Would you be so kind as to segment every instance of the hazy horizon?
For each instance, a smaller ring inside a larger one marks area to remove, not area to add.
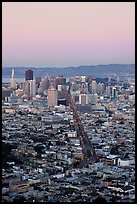
[[[122,63],[124,64],[117,63],[119,64],[112,64],[108,63],[110,64],[100,64],[94,65],[96,64],[90,65],[84,65],[72,66],[74,65],[70,66],[68,66],[64,67],[66,66],[62,67],[52,66],[53,67],[43,66],[44,67],[38,66],[40,67],[36,66],[9,66],[5,67],[7,66],[1,68],[12,68],[10,67],[17,68],[29,68],[27,69],[32,68],[52,68],[50,69],[55,68],[63,68],[61,69],[66,68],[71,68],[71,67],[75,68],[83,66],[88,66],[86,67],[91,66],[101,66],[116,65],[135,65],[135,63],[128,64]]]
[[[83,66],[94,65],[92,66],[111,64],[135,64],[135,2],[2,2],[2,67],[54,67],[58,68]]]

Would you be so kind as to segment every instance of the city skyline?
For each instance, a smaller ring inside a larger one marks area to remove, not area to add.
[[[94,202],[102,200],[108,202],[135,202],[135,79],[133,75],[124,73],[122,77],[118,75],[112,75],[109,73],[107,78],[80,75],[69,77],[69,80],[62,76],[50,76],[44,75],[33,80],[30,70],[25,75],[26,77],[23,83],[21,81],[15,86],[14,68],[12,71],[12,83],[2,83],[2,202],[87,202]]]
[[[99,64],[135,64],[135,2],[105,2],[101,3],[89,2],[62,2],[54,3],[56,2],[26,2],[11,2],[4,2],[2,5],[2,50],[2,66],[6,67],[11,66],[17,67],[18,66],[26,66],[59,67]]]

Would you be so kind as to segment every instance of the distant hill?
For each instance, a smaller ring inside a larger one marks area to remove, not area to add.
[[[59,68],[54,67],[52,68],[44,68],[38,67],[40,68],[33,67],[29,67],[30,70],[31,68],[34,72],[34,77],[38,76],[42,77],[46,75],[53,76],[63,76],[68,77],[72,76],[85,75],[87,76],[92,75],[96,77],[100,77],[101,76],[103,77],[109,75],[116,74],[120,76],[120,75],[131,74],[135,74],[135,64],[110,64],[108,65],[104,65],[86,66],[71,67]],[[18,78],[24,78],[25,74],[25,70],[29,69],[25,67],[14,67],[15,71],[15,77]],[[2,77],[7,78],[11,77],[11,67],[3,67],[2,72]]]

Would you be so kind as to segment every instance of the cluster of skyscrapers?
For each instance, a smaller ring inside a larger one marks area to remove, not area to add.
[[[16,82],[14,70],[12,67],[11,84],[3,83],[2,90],[2,147],[3,156],[2,167],[2,196],[3,202],[25,201],[40,202],[60,201],[67,202],[79,202],[83,201],[92,202],[100,195],[105,198],[108,202],[114,201],[121,202],[127,201],[131,202],[135,200],[135,115],[135,82],[133,76],[127,80],[126,76],[120,79],[111,77],[102,78],[95,78],[92,76],[77,76],[66,78],[62,76],[51,76],[33,77],[33,70],[27,69],[24,74],[25,78],[24,82],[18,83]]]
[[[47,100],[48,104],[48,108],[53,108],[58,105],[62,104],[63,105],[68,105],[69,101],[68,91],[69,91],[78,108],[94,105],[97,108],[101,107],[98,102],[102,97],[105,97],[109,99],[113,99],[117,98],[117,97],[120,92],[121,94],[124,89],[124,85],[119,83],[119,79],[117,79],[115,84],[111,85],[111,78],[109,77],[107,82],[103,83],[100,81],[95,80],[92,76],[87,77],[85,76],[80,76],[70,77],[68,82],[67,82],[65,77],[61,76],[55,77],[51,76],[37,77],[34,79],[33,75],[33,71],[29,69],[25,71],[25,81],[18,88],[17,85],[16,80],[14,74],[14,70],[12,67],[12,71],[11,82],[10,86],[13,91],[13,95],[24,97],[28,99],[36,98],[39,97],[43,97]]]

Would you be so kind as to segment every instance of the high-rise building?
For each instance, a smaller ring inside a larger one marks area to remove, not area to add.
[[[97,92],[97,83],[94,79],[91,84],[92,88],[92,94],[98,93]]]
[[[57,106],[58,102],[58,94],[57,90],[52,86],[54,85],[51,85],[48,90],[48,108],[52,107]]]
[[[111,77],[108,77],[108,86],[111,86]]]
[[[97,92],[100,96],[103,92],[103,84],[99,82],[97,85]]]
[[[44,83],[45,81],[44,85],[45,87],[44,86],[45,90],[48,90],[49,86],[49,78],[50,77],[46,76],[45,77]]]
[[[89,94],[88,93],[88,84],[89,83],[85,82],[81,84],[80,85],[80,89],[79,89],[81,93]]]
[[[23,89],[25,94],[30,97],[35,97],[36,95],[36,81],[34,80],[28,80],[24,82],[24,88]]]
[[[23,85],[23,90],[26,95],[29,96],[29,92],[30,86],[29,85],[29,81],[25,81]]]
[[[39,87],[37,91],[38,91],[38,94],[43,94],[45,89],[44,90],[44,85],[43,78],[40,82],[40,83]]]
[[[12,68],[12,74],[10,87],[14,89],[18,88],[17,87],[16,81],[14,73],[14,68]]]
[[[44,91],[47,91],[49,87],[49,80],[48,76],[45,76],[45,78],[42,78],[39,85],[38,92],[40,94],[44,93]]]
[[[29,80],[30,86],[30,97],[35,97],[36,95],[36,81],[34,80]]]
[[[71,84],[70,91],[73,92],[78,90],[79,88],[79,84],[76,82],[72,82]]]
[[[53,84],[56,89],[58,85],[62,85],[66,86],[66,78],[62,76],[58,76],[60,77],[56,77],[54,80]]]
[[[117,87],[119,85],[120,79],[118,75],[117,78]]]
[[[39,87],[41,79],[41,77],[37,77],[35,78],[37,87]]]
[[[81,82],[84,83],[86,82],[86,76],[81,76]]]
[[[116,87],[112,87],[112,98],[116,98],[117,96],[117,92]]]
[[[80,94],[79,97],[79,104],[88,104],[88,95],[86,94]]]
[[[33,80],[33,71],[31,70],[26,70],[25,73],[25,80]]]
[[[89,97],[89,103],[93,105],[95,105],[98,101],[98,94],[90,94]]]
[[[2,88],[2,100],[7,101],[8,101],[8,97],[9,98],[11,94],[11,90],[5,89],[7,88]]]
[[[112,87],[108,86],[106,88],[106,93],[107,97],[110,97],[111,95],[111,88]]]
[[[105,90],[105,86],[104,83],[100,83],[102,84],[102,94],[103,94]]]

